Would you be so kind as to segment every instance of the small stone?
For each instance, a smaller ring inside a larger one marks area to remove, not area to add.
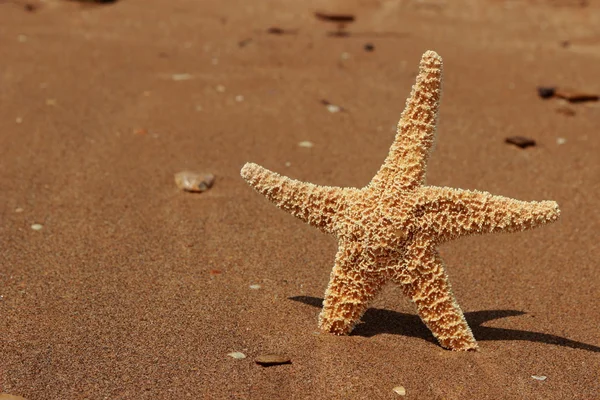
[[[249,288],[255,290],[257,290],[261,288],[261,285],[257,284],[252,284],[254,285],[250,285]]]
[[[37,224],[31,224],[31,229],[36,230],[34,231],[38,231],[42,230],[43,226],[43,225],[35,223]]]
[[[176,173],[174,177],[177,187],[185,191],[192,192],[203,192],[211,188],[214,183],[215,177],[213,174],[207,173],[198,173],[186,170]]]
[[[336,113],[341,111],[341,107],[334,104],[330,104],[326,105],[327,110],[331,113]]]
[[[364,50],[368,52],[373,52],[375,50],[375,46],[371,43],[366,43],[364,46]]]
[[[138,135],[142,136],[147,134],[149,132],[146,129],[142,128],[136,128],[138,129],[134,129],[133,133],[136,135]]]
[[[343,52],[341,55],[341,59],[344,60],[348,60],[350,58],[350,54],[347,52]]]
[[[291,166],[291,162],[288,161],[287,163],[286,161],[284,165],[287,167],[290,167]]]
[[[181,73],[177,74],[174,74],[171,76],[173,81],[183,81],[192,79],[192,75],[188,73]]]
[[[526,148],[531,146],[535,146],[536,144],[535,140],[528,138],[520,136],[512,136],[514,137],[509,137],[505,139],[506,144],[507,143],[512,144],[521,148]]]
[[[537,88],[538,94],[539,96],[544,99],[548,99],[554,96],[555,94],[555,90],[557,90],[553,87],[539,87]]]
[[[30,3],[26,3],[24,6],[25,11],[31,12],[35,12],[38,8],[39,7],[35,4]]]
[[[269,34],[278,35],[282,35],[286,33],[285,30],[279,27],[269,27],[266,32]]]
[[[255,362],[260,365],[265,367],[279,365],[287,364],[291,364],[291,358],[287,356],[278,354],[265,354],[258,356],[255,360]]]
[[[565,144],[566,143],[566,139],[564,138],[560,137],[556,139],[556,143],[559,145]]]
[[[218,275],[222,274],[222,270],[212,269],[209,271],[210,275]]]
[[[404,387],[402,386],[396,386],[398,387],[394,387],[393,390],[394,392],[401,396],[405,396],[406,395],[406,391]]]
[[[244,100],[244,96],[242,95],[238,95],[235,97],[235,101],[238,102],[243,102]]]
[[[224,93],[226,90],[225,86],[221,85],[217,85],[215,89],[216,89],[216,91],[220,93]]]
[[[531,377],[536,380],[540,381],[544,381],[548,378],[546,376],[540,375],[532,375]]]
[[[16,213],[21,213],[25,210],[23,208],[19,207],[18,206],[15,210]]]
[[[232,352],[227,354],[228,356],[233,358],[236,359],[245,359],[246,357],[247,356],[243,353],[239,352]]]
[[[21,124],[23,122],[23,118],[19,117],[17,117],[15,121],[17,124]]]
[[[298,146],[305,148],[310,148],[314,147],[314,143],[313,143],[309,141],[303,141],[298,143]]]

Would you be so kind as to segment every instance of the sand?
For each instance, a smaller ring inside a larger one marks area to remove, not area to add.
[[[600,103],[571,104],[537,97],[537,86],[559,86],[599,94],[600,5],[593,1],[272,1],[156,1],[124,0],[101,6],[50,0],[34,2],[2,1],[0,9],[0,392],[36,399],[588,399],[600,398],[600,276],[599,272]],[[416,72],[421,53],[432,48],[445,59],[445,81],[437,143],[429,165],[428,184],[477,189],[525,200],[556,200],[563,211],[559,223],[517,234],[470,237],[441,247],[453,288],[480,345],[480,352],[455,353],[440,348],[397,286],[387,286],[351,336],[337,337],[317,332],[317,316],[336,251],[336,240],[280,211],[246,185],[238,173],[248,160],[292,177],[323,185],[365,186],[384,160]],[[215,174],[214,186],[203,193],[186,193],[176,187],[173,176],[182,169]],[[357,20],[344,28],[350,35],[334,36],[337,26],[314,18],[314,11],[354,14]],[[286,355],[292,364],[264,367],[253,361],[268,352]],[[538,145],[524,149],[504,143],[506,136],[533,137]],[[333,114],[322,100],[342,108]],[[226,355],[232,351],[246,354],[242,360]],[[392,390],[399,385],[406,389],[404,398]],[[273,26],[284,30],[283,34],[266,33]],[[576,113],[556,112],[562,106]]]

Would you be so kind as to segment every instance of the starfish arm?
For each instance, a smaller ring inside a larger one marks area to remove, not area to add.
[[[521,201],[501,196],[496,196],[486,192],[464,190],[447,188],[422,187],[416,213],[423,213],[421,220],[421,226],[427,230],[438,232],[441,242],[462,236],[479,233],[516,232],[534,228],[558,219],[560,212],[557,202],[551,201]]]
[[[439,106],[441,97],[442,73],[442,59],[438,54],[432,51],[427,51],[422,57],[416,82],[408,99],[400,120],[395,140],[384,163],[371,182],[369,186],[383,190],[391,185],[407,190],[422,184],[425,178],[427,160],[432,146],[433,146]]]
[[[241,175],[247,182],[251,186],[281,209],[310,224],[328,233],[333,233],[340,209],[344,206],[343,198],[345,189],[333,187],[320,186],[291,179],[278,174],[253,163],[248,163],[241,169]]]
[[[379,293],[385,281],[384,277],[375,273],[368,273],[364,267],[371,265],[372,260],[367,253],[362,251],[359,245],[347,243],[340,241],[338,252],[336,256],[335,265],[331,273],[329,285],[326,291],[322,310],[319,317],[319,327],[323,331],[339,335],[344,335],[350,333],[368,307],[369,302]]]
[[[474,350],[478,347],[471,330],[468,325],[461,309],[454,298],[448,278],[445,272],[441,258],[436,250],[428,246],[422,246],[414,242],[407,247],[406,264],[393,278],[396,283],[400,284],[405,294],[415,303],[419,315],[421,319],[431,331],[442,347],[457,351]]]

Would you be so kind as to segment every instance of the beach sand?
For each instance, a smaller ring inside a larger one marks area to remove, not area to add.
[[[600,94],[600,4],[596,1],[273,1],[156,1],[124,0],[102,6],[57,0],[0,3],[0,392],[39,399],[600,399],[600,287],[598,234],[600,227],[600,102],[571,103],[538,97],[537,86],[565,87]],[[386,156],[423,52],[436,50],[444,59],[445,79],[436,146],[429,163],[428,184],[482,190],[523,200],[556,200],[563,212],[558,223],[517,234],[469,237],[440,247],[454,291],[480,346],[478,353],[442,350],[397,286],[386,287],[350,337],[318,333],[317,318],[336,252],[336,241],[276,208],[241,180],[239,170],[249,160],[291,177],[324,185],[361,187],[367,184]],[[183,169],[215,174],[214,186],[201,194],[179,191],[172,176]],[[353,14],[356,20],[342,28],[314,17],[315,12]],[[253,361],[268,352],[289,356],[291,364],[263,368]],[[505,143],[506,136],[532,137],[538,145],[524,149]],[[228,356],[232,351],[246,354],[243,360]],[[402,385],[405,397],[392,391]]]

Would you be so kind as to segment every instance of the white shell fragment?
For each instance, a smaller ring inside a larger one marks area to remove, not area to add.
[[[406,395],[406,391],[404,387],[402,386],[397,386],[392,389],[394,392],[401,396],[405,396]]]
[[[39,224],[35,223],[37,224],[32,224],[31,227],[32,230],[39,231],[43,229],[43,225]]]
[[[206,173],[198,173],[185,170],[187,171],[182,171],[175,174],[175,182],[177,187],[185,191],[192,192],[203,192],[211,188],[214,182],[215,178],[214,174]]]
[[[236,359],[245,359],[246,357],[247,356],[243,353],[239,352],[232,352],[227,354],[228,356],[233,358]]]
[[[257,290],[261,288],[261,285],[257,284],[252,284],[254,285],[250,285],[249,288],[255,290]]]
[[[531,377],[536,380],[540,381],[544,381],[548,378],[546,376],[538,375],[540,376],[536,375],[532,375]]]
[[[172,74],[171,78],[172,78],[173,81],[183,81],[192,79],[192,75],[188,73],[179,73],[177,74]]]
[[[336,113],[341,111],[341,107],[337,105],[333,104],[328,104],[326,107],[329,112],[332,113]]]
[[[312,148],[314,145],[315,144],[309,141],[303,141],[298,143],[298,146],[306,148]]]

